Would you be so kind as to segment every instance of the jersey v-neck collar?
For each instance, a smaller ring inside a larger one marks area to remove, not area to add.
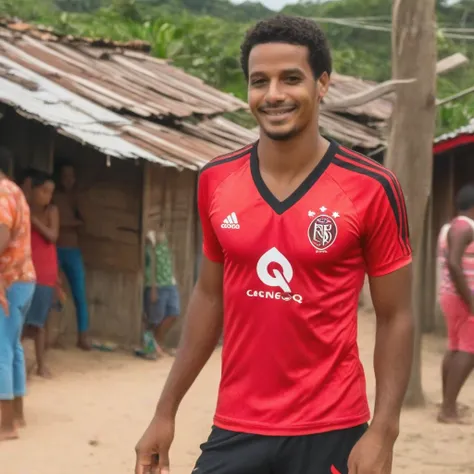
[[[258,153],[258,140],[255,144],[251,151],[250,164],[251,172],[253,180],[258,191],[263,200],[273,209],[275,213],[281,215],[302,199],[323,174],[330,164],[338,149],[338,144],[330,139],[330,144],[324,156],[296,190],[292,194],[282,201],[277,199],[266,185],[260,173]]]

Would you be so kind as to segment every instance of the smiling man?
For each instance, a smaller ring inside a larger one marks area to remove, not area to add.
[[[411,365],[413,326],[411,312],[411,257],[405,201],[396,176],[377,163],[319,135],[319,106],[329,86],[331,55],[324,35],[315,23],[307,19],[279,16],[261,22],[248,32],[241,49],[242,68],[248,83],[249,107],[261,126],[260,141],[237,152],[216,158],[201,170],[198,197],[204,244],[204,256],[199,278],[191,299],[177,357],[164,388],[153,419],[137,446],[136,474],[167,471],[178,406],[213,351],[223,328],[222,375],[213,429],[192,472],[208,474],[390,474],[394,444],[399,431],[399,417]],[[377,322],[375,353],[376,397],[371,427],[364,373],[357,347],[357,299],[368,272]]]

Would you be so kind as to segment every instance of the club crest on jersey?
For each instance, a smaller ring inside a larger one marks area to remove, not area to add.
[[[338,212],[334,212],[330,216],[327,209],[323,206],[319,209],[322,213],[317,215],[314,211],[309,211],[308,215],[312,220],[308,228],[308,237],[311,244],[318,252],[326,252],[329,247],[334,243],[337,237],[338,229],[336,220],[339,216]]]

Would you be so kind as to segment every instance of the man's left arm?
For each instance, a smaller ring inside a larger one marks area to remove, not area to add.
[[[376,394],[374,412],[371,426],[384,435],[396,439],[399,431],[399,421],[402,404],[406,391],[412,365],[413,347],[413,326],[411,289],[412,279],[412,265],[409,264],[387,275],[370,278],[370,287],[376,318],[376,332],[374,358],[374,369],[376,381]]]
[[[408,222],[404,198],[398,181],[391,173],[387,186],[377,188],[370,203],[370,207],[363,217],[363,248],[373,304],[376,316],[376,335],[374,357],[374,369],[376,381],[376,392],[373,419],[367,432],[354,448],[349,460],[349,474],[390,474],[394,444],[398,436],[401,408],[406,391],[412,364],[414,324],[412,314],[412,254],[409,239]]]

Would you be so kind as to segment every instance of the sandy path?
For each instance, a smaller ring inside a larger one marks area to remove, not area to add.
[[[101,353],[83,354],[72,350],[51,353],[52,364],[56,377],[52,381],[33,380],[27,402],[28,427],[22,434],[22,439],[0,446],[0,470],[2,474],[106,474],[132,474],[134,461],[134,445],[148,421],[170,365],[170,360],[155,363],[138,360],[127,355]],[[474,427],[443,426],[436,423],[434,403],[439,400],[439,366],[444,344],[440,339],[425,338],[423,379],[426,396],[429,402],[425,410],[404,411],[401,437],[398,442],[394,474],[457,474],[474,472]],[[189,474],[199,451],[199,443],[207,437],[215,403],[220,361],[217,351],[184,402],[178,418],[176,439],[172,451],[172,474]],[[361,355],[367,370],[369,392],[373,395],[373,380],[371,362],[373,343],[373,324],[371,316],[362,316],[361,320],[360,339]],[[462,394],[462,401],[474,407],[474,379],[472,378]]]

